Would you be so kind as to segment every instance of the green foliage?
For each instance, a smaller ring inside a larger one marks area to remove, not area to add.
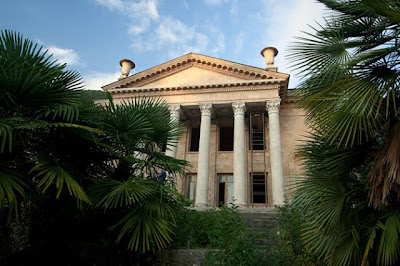
[[[304,216],[302,231],[302,239],[309,250],[314,254],[321,257],[326,264],[335,265],[373,264],[392,265],[398,260],[400,239],[397,225],[398,213],[396,209],[391,209],[384,206],[376,210],[369,204],[367,175],[370,168],[370,159],[379,145],[377,142],[349,148],[339,148],[335,145],[325,144],[318,135],[314,135],[301,146],[300,152],[303,156],[306,178],[299,180],[296,184],[297,189],[294,198],[294,205]],[[390,226],[382,226],[386,223]]]
[[[81,93],[81,97],[86,98],[93,101],[98,100],[106,100],[107,98],[107,92],[99,90],[82,90]]]
[[[243,266],[241,265],[251,266],[262,265],[262,263],[265,263],[262,251],[255,249],[254,245],[250,241],[249,237],[243,234],[238,234],[228,243],[221,250],[213,252],[207,252],[204,265],[222,265]]]
[[[275,239],[277,244],[268,248],[267,255],[269,265],[325,265],[316,255],[315,256],[305,244],[302,238],[302,232],[307,221],[306,220],[304,215],[293,205],[288,204],[278,209],[278,225],[271,239]]]
[[[330,265],[393,265],[399,262],[400,250],[400,241],[397,221],[400,195],[400,119],[398,110],[400,102],[399,75],[400,55],[399,51],[400,3],[394,0],[375,1],[371,0],[318,0],[334,12],[317,28],[293,44],[289,58],[303,80],[298,91],[299,106],[306,110],[306,119],[313,132],[300,148],[299,152],[304,160],[305,178],[298,181],[294,204],[305,216],[302,238],[308,249]]]
[[[238,236],[245,233],[245,229],[241,215],[235,209],[224,207],[217,209],[209,209],[202,211],[198,211],[189,209],[185,209],[178,214],[177,225],[179,229],[176,233],[172,247],[173,248],[184,249],[205,248],[218,249],[223,248],[231,243]]]
[[[161,152],[168,142],[177,142],[181,131],[181,124],[170,122],[170,115],[166,101],[154,99],[135,99],[115,105],[110,97],[106,106],[97,105],[81,91],[81,77],[75,72],[65,70],[65,65],[59,65],[40,47],[21,35],[10,31],[2,31],[0,35],[0,228],[7,228],[3,232],[19,223],[17,219],[19,212],[29,213],[28,221],[31,233],[22,257],[31,262],[46,265],[47,249],[61,258],[70,252],[83,254],[90,243],[83,239],[80,245],[75,245],[75,239],[91,238],[92,242],[117,241],[123,249],[147,251],[164,248],[170,243],[176,224],[176,216],[181,207],[181,196],[177,193],[171,177],[161,184],[155,180],[161,171],[168,171],[170,176],[184,173],[187,162],[170,157]],[[81,231],[81,227],[89,228],[84,220],[99,224],[99,230],[107,232],[103,234],[91,230]],[[66,258],[66,264],[76,264],[80,260],[72,261]],[[79,247],[81,252],[76,252],[75,247]],[[7,235],[4,239],[14,238]]]
[[[259,265],[263,258],[263,253],[256,250],[250,234],[246,229],[241,214],[237,211],[236,207],[230,208],[224,206],[218,209],[208,209],[204,211],[200,211],[185,209],[178,214],[177,225],[178,229],[174,238],[171,248],[178,249],[191,249],[206,248],[210,251],[206,253],[205,265]]]

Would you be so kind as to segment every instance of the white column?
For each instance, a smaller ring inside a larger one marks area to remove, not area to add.
[[[268,112],[269,120],[269,128],[270,150],[271,173],[272,181],[272,189],[273,205],[283,206],[285,197],[284,192],[284,178],[283,169],[282,152],[280,130],[279,112],[280,104],[280,100],[267,100],[266,103],[266,108]]]
[[[180,118],[180,105],[173,105],[169,107],[170,115],[171,122],[176,123]],[[176,157],[177,147],[178,143],[174,143],[168,142],[165,154],[171,157]]]
[[[234,102],[232,104],[234,116],[234,173],[234,194],[235,204],[242,207],[247,205],[246,189],[246,160],[245,137],[245,115],[246,107],[244,102]]]
[[[200,104],[201,117],[200,134],[199,146],[198,161],[198,167],[196,189],[196,194],[195,205],[200,207],[203,206],[207,206],[207,197],[208,183],[209,171],[210,149],[210,135],[211,119],[212,103],[207,103],[205,104]]]

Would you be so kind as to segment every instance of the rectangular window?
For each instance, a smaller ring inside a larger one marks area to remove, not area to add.
[[[190,174],[186,175],[186,192],[185,190],[186,197],[190,200],[194,201],[195,200],[195,196],[196,180],[196,175],[194,174]]]
[[[266,179],[264,174],[260,173],[254,173],[252,178],[252,182],[251,186],[252,190],[251,193],[252,193],[251,197],[252,203],[267,203],[266,183]]]
[[[191,127],[190,140],[190,147],[189,151],[192,152],[197,152],[199,149],[200,130],[200,127],[193,127],[195,126]]]
[[[219,184],[218,189],[218,206],[220,207],[223,205],[230,206],[231,203],[234,203],[233,199],[233,175],[231,174],[219,174],[218,177]]]
[[[262,114],[250,114],[250,128],[249,145],[249,149],[256,150],[264,150],[265,148],[265,138],[264,115]]]
[[[233,151],[234,135],[234,129],[232,126],[226,127],[227,126],[223,127],[220,127],[219,130],[219,151]]]

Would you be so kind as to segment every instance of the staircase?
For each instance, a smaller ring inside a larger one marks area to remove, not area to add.
[[[276,234],[276,227],[278,224],[277,213],[275,210],[265,209],[259,210],[253,209],[247,212],[243,212],[243,219],[248,231],[249,231],[256,247],[260,249],[264,249],[271,245],[276,245],[276,241],[273,234]]]

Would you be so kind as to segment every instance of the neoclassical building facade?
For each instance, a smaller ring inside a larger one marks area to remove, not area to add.
[[[303,111],[295,107],[293,98],[288,90],[289,75],[278,72],[274,64],[274,58],[278,52],[274,47],[267,47],[260,52],[265,59],[266,68],[255,67],[194,53],[187,54],[136,74],[129,76],[130,69],[136,67],[131,60],[121,60],[122,74],[118,81],[106,85],[102,88],[109,92],[116,103],[139,96],[164,98],[170,105],[171,119],[180,120],[184,125],[185,130],[178,144],[168,146],[165,154],[189,161],[191,165],[185,177],[176,177],[178,189],[190,199],[194,201],[195,207],[228,205],[233,202],[239,207],[266,207],[283,204],[291,183],[302,170],[296,154],[296,146],[303,137],[307,129],[304,123]]]

